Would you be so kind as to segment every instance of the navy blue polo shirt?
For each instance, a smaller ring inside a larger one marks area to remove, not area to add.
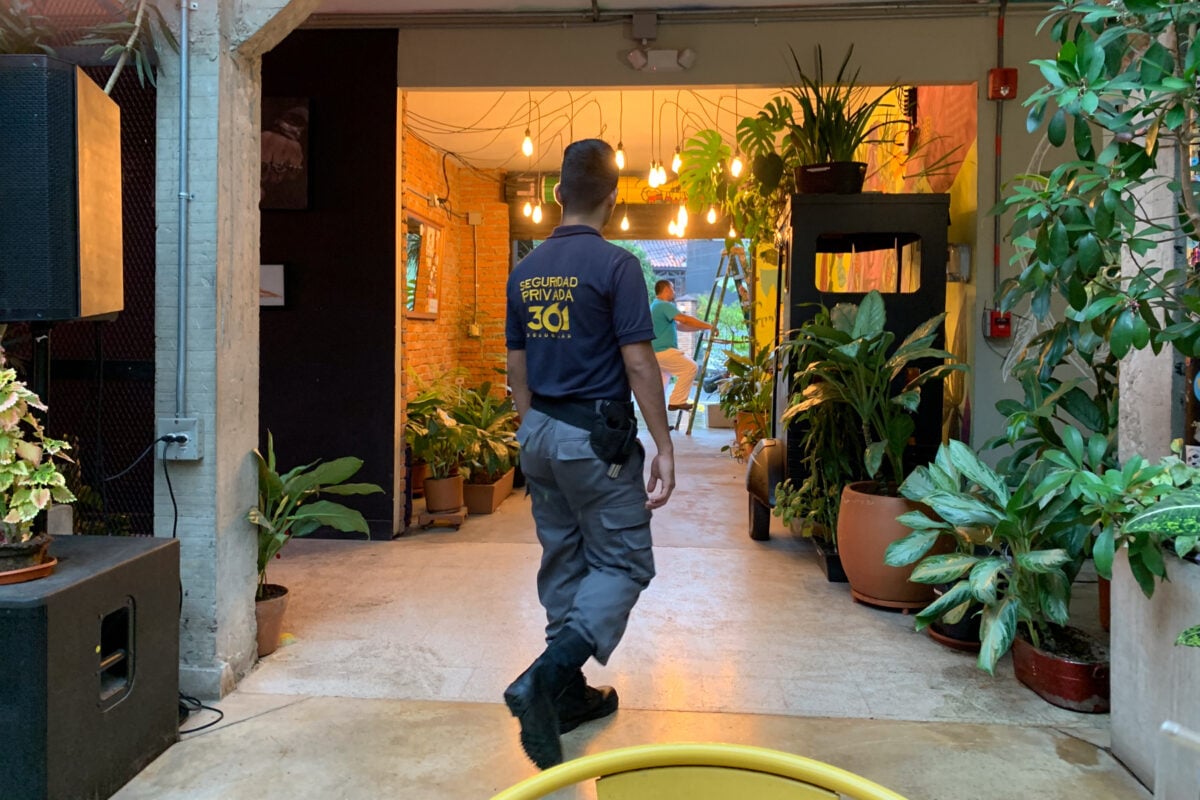
[[[569,225],[556,228],[550,237],[516,266],[507,282],[506,348],[525,351],[528,385],[533,394],[551,398],[629,400],[630,389],[620,349],[624,345],[654,339],[646,287],[638,259],[626,250],[604,240],[597,230],[585,225]]]

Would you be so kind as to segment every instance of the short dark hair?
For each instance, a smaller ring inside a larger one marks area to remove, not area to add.
[[[673,282],[669,280],[665,279],[661,279],[655,282],[654,290],[656,295],[661,294],[664,288],[671,286],[673,287]]]
[[[565,150],[562,164],[559,191],[563,209],[585,213],[596,209],[617,186],[619,174],[612,147],[601,139],[585,139],[570,144]]]

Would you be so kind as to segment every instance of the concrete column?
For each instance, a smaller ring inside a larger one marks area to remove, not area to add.
[[[1181,423],[1182,397],[1180,387],[1175,386],[1174,363],[1174,349],[1168,345],[1158,355],[1147,349],[1129,354],[1120,364],[1119,383],[1120,402],[1119,452],[1122,463],[1135,453],[1148,460],[1155,460],[1168,454],[1173,433]],[[1140,197],[1142,213],[1150,219],[1169,220],[1175,216],[1176,197],[1163,180],[1153,186]],[[1136,261],[1140,264],[1152,264],[1167,269],[1176,265],[1177,255],[1175,241],[1166,241]],[[1164,176],[1177,175],[1177,157],[1173,147],[1164,144],[1159,150],[1157,173]],[[1127,252],[1122,259],[1122,271],[1125,276],[1135,275],[1139,268]]]
[[[1200,618],[1200,567],[1168,557],[1169,583],[1159,583],[1152,599],[1146,599],[1132,576],[1125,553],[1119,553],[1115,563],[1111,599],[1111,720],[1113,753],[1150,787],[1154,783],[1156,750],[1162,743],[1157,729],[1168,718],[1196,730],[1200,725],[1200,704],[1195,701],[1196,658],[1185,648],[1173,647],[1174,636]],[[1123,462],[1137,453],[1150,462],[1168,454],[1171,437],[1181,426],[1183,387],[1174,372],[1174,349],[1168,346],[1158,356],[1148,349],[1128,356],[1120,365],[1119,454]],[[1175,197],[1163,180],[1140,197],[1141,210],[1150,219],[1169,220],[1175,215]],[[1168,241],[1139,260],[1166,268],[1180,263],[1174,242]],[[1157,174],[1170,177],[1178,174],[1175,149],[1163,145],[1158,157]],[[1125,275],[1134,274],[1136,267],[1128,257],[1122,265]]]
[[[230,691],[255,661],[254,591],[256,580],[256,536],[244,517],[256,494],[256,479],[250,452],[258,443],[258,312],[260,72],[261,55],[309,15],[317,0],[296,0],[290,3],[223,0],[189,9],[189,193],[187,234],[187,348],[183,358],[186,381],[185,397],[176,397],[178,294],[178,235],[181,53],[161,52],[157,130],[156,417],[173,417],[179,404],[183,415],[200,419],[201,460],[168,462],[173,502],[162,469],[155,469],[155,530],[157,536],[177,536],[181,541],[182,605],[180,639],[180,690],[203,698],[219,697]],[[176,32],[181,8],[162,8]]]

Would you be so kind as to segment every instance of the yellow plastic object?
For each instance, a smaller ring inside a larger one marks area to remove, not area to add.
[[[906,800],[900,795],[855,774],[826,763],[783,752],[752,746],[709,743],[669,743],[634,746],[580,757],[533,776],[494,796],[491,800],[536,800],[554,791],[589,779],[597,779],[598,800],[741,800],[752,797],[756,800],[804,800],[837,797],[838,793],[854,800]]]

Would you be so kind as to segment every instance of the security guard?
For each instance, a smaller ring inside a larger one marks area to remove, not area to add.
[[[605,665],[624,632],[630,611],[654,575],[650,528],[651,509],[665,505],[674,488],[674,460],[658,364],[650,343],[654,336],[640,264],[631,253],[604,240],[600,234],[616,206],[618,172],[612,147],[599,139],[575,141],[566,149],[555,196],[563,210],[561,225],[514,269],[508,281],[506,334],[508,378],[522,423],[518,432],[522,467],[531,496],[532,511],[543,553],[537,581],[539,598],[547,613],[546,650],[504,691],[505,702],[520,724],[523,750],[540,769],[562,762],[560,733],[617,710],[617,695],[611,687],[588,687],[580,668],[591,657]],[[637,437],[631,389],[642,411],[656,448],[647,484],[642,483],[645,454]]]

